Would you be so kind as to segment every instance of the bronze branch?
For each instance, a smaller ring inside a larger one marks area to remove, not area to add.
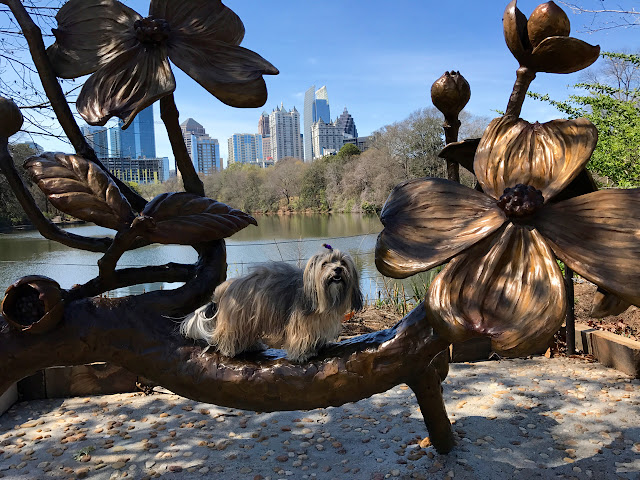
[[[204,196],[204,186],[198,175],[192,162],[186,147],[179,123],[179,113],[174,98],[173,94],[163,97],[160,101],[160,107],[161,117],[165,125],[168,136],[174,153],[177,170],[181,173],[185,191],[199,195]]]

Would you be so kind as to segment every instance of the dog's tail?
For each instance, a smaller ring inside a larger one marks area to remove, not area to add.
[[[192,314],[186,317],[180,324],[180,334],[188,338],[196,340],[203,340],[210,344],[213,331],[214,331],[216,322],[215,317],[217,310],[217,305],[213,301],[199,308]]]

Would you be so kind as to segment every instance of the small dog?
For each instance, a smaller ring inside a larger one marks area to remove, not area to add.
[[[198,309],[181,323],[180,332],[185,337],[204,340],[217,348],[222,355],[232,357],[242,352],[266,349],[263,341],[269,344],[282,344],[290,361],[301,362],[316,354],[319,348],[337,339],[345,313],[351,310],[362,310],[363,303],[358,274],[352,257],[324,244],[326,250],[311,257],[303,270],[283,262],[276,262],[254,268],[249,275],[224,282],[215,289],[212,302]]]

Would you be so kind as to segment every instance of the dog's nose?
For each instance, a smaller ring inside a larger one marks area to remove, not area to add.
[[[343,269],[342,267],[338,266],[334,269],[334,273],[337,275],[340,275],[342,273]]]

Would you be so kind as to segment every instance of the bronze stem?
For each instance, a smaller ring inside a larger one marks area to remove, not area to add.
[[[512,115],[518,117],[520,116],[522,107],[529,87],[531,83],[536,77],[536,72],[526,67],[522,66],[516,71],[516,80],[504,115]]]
[[[26,9],[19,0],[5,0],[1,2],[8,5],[16,19],[28,44],[30,52],[44,89],[59,122],[76,151],[77,154],[95,163],[110,176],[135,210],[140,212],[146,204],[146,200],[133,191],[127,184],[121,181],[105,168],[87,142],[75,120],[63,91],[60,85],[47,55],[40,28],[34,23]]]
[[[161,98],[160,105],[161,116],[166,128],[175,158],[176,167],[181,174],[185,191],[202,196],[204,196],[204,186],[197,173],[187,150],[179,123],[179,113],[174,98],[173,94]]]
[[[461,123],[457,115],[454,117],[445,117],[445,121],[443,127],[445,134],[445,141],[446,145],[457,142],[459,130]],[[459,166],[458,162],[448,160],[446,161],[447,167],[447,176],[448,180],[460,183]]]
[[[83,285],[78,285],[69,290],[65,296],[65,300],[71,301],[99,295],[108,291],[130,286],[144,283],[165,282],[185,282],[192,278],[195,273],[196,269],[195,265],[180,264],[172,262],[164,265],[136,268],[127,268],[116,270],[108,279],[100,276],[96,277]]]
[[[575,299],[574,295],[573,272],[565,263],[565,285],[567,304],[567,310],[565,322],[566,324],[566,332],[567,354],[571,355],[575,354]]]

